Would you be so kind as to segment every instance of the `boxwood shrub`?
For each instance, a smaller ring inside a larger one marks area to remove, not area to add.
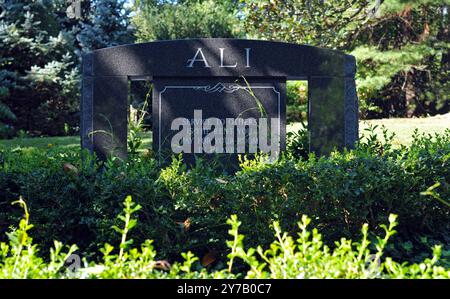
[[[264,163],[263,157],[243,161],[239,172],[227,174],[213,163],[199,160],[195,167],[188,170],[177,156],[169,166],[161,168],[153,157],[148,154],[134,157],[127,161],[113,159],[101,164],[86,152],[55,149],[0,151],[0,239],[4,237],[11,223],[17,223],[21,216],[20,211],[11,207],[10,202],[22,196],[28,204],[34,229],[34,240],[45,248],[50,248],[56,238],[66,244],[77,244],[84,256],[95,259],[94,248],[114,238],[111,226],[117,225],[116,215],[122,210],[121,202],[128,194],[143,208],[139,212],[139,225],[133,232],[133,239],[139,243],[152,238],[160,258],[172,260],[179,258],[181,252],[191,251],[200,256],[213,252],[219,261],[226,256],[227,220],[234,213],[241,222],[240,232],[246,236],[246,245],[267,247],[273,240],[273,232],[268,228],[275,221],[279,222],[281,229],[291,234],[298,231],[297,223],[303,213],[312,217],[312,224],[322,232],[325,243],[332,245],[341,237],[359,239],[362,225],[368,223],[371,232],[380,233],[379,223],[384,223],[391,212],[398,215],[397,233],[387,251],[391,257],[415,261],[430,255],[430,245],[443,244],[442,263],[448,263],[450,255],[450,209],[448,205],[450,173],[450,129],[445,134],[433,136],[416,135],[412,144],[407,147],[393,148],[389,138],[383,141],[371,136],[361,141],[356,149],[319,158],[290,151],[276,163]]]

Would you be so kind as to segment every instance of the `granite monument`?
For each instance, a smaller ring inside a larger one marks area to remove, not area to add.
[[[123,158],[127,156],[127,130],[128,80],[149,80],[153,83],[152,106],[153,148],[161,162],[172,154],[182,153],[187,161],[193,161],[197,156],[220,155],[236,160],[236,155],[264,152],[276,157],[285,147],[286,123],[286,80],[308,80],[308,128],[310,136],[310,150],[322,156],[335,149],[352,148],[358,138],[358,105],[355,82],[356,63],[354,57],[337,51],[310,46],[266,41],[220,38],[216,39],[192,39],[154,42],[119,46],[96,50],[83,57],[81,136],[82,147],[94,151],[102,160],[111,155]]]

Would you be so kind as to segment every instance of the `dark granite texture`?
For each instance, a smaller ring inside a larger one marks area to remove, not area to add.
[[[345,86],[344,105],[344,109],[345,135],[345,139],[344,143],[345,147],[349,148],[353,148],[355,143],[359,137],[358,123],[359,119],[358,100],[356,89],[356,84],[354,78],[345,78],[344,81]]]
[[[154,84],[152,116],[154,120],[153,133],[153,144],[155,152],[160,152],[161,161],[171,157],[171,139],[179,130],[171,130],[172,120],[181,117],[191,120],[194,118],[194,110],[201,110],[203,121],[211,117],[219,118],[222,122],[224,132],[227,118],[257,119],[264,118],[276,118],[281,120],[280,125],[275,128],[280,137],[278,152],[285,149],[285,92],[285,82],[281,80],[265,79],[253,80],[246,82],[230,78],[212,79],[185,79],[155,78]],[[237,154],[226,154],[225,137],[223,141],[224,158],[234,164],[237,160]],[[184,159],[189,163],[193,163],[196,157],[205,157],[209,154],[185,154]],[[237,137],[239,133],[234,129],[233,144],[237,145]],[[246,142],[246,154],[251,150]],[[191,145],[191,152],[194,153],[194,141]],[[207,135],[210,130],[203,131],[203,137]],[[193,121],[190,128],[194,129]],[[235,145],[234,152],[238,150]],[[262,105],[258,107],[258,101]]]
[[[309,117],[308,126],[310,137],[310,151],[314,152],[319,155],[330,153],[336,147],[339,151],[344,145],[344,131],[345,127],[344,118],[344,78],[334,77],[311,77],[308,81],[309,103]]]
[[[191,39],[187,40],[159,41],[148,43],[118,46],[94,51],[94,76],[110,76],[119,75],[136,76],[195,77],[225,76],[236,77],[242,76],[251,77],[284,77],[288,79],[306,78],[308,76],[343,76],[354,77],[355,68],[344,67],[345,60],[352,60],[351,56],[337,51],[309,46],[277,42],[234,39]],[[209,67],[206,67],[204,62],[200,61],[195,62],[192,67],[188,67],[188,60],[194,57],[200,47],[203,55],[198,55],[199,60],[204,57]],[[223,51],[223,66],[237,66],[235,67],[221,67],[221,47]],[[246,49],[250,49],[248,62]]]
[[[89,54],[83,55],[82,66],[82,82],[81,97],[80,108],[82,112],[81,114],[80,129],[80,135],[81,147],[93,151],[93,144],[92,137],[88,134],[92,132],[93,112],[93,82],[92,71],[93,53]]]
[[[116,76],[112,77],[95,77],[94,82],[93,124],[93,140],[94,150],[102,160],[109,156],[116,156],[122,158],[127,157],[127,124],[128,102],[128,80],[126,76]]]
[[[340,52],[303,45],[264,41],[232,39],[189,39],[187,40],[161,41],[148,43],[120,46],[96,50],[83,57],[83,67],[81,133],[82,146],[94,151],[103,159],[111,155],[126,157],[128,94],[128,80],[150,78],[155,86],[153,106],[154,126],[154,145],[159,151],[159,128],[166,128],[173,117],[184,115],[189,116],[198,105],[210,116],[223,117],[227,115],[237,117],[252,102],[241,90],[227,93],[226,89],[237,79],[245,77],[251,84],[273,86],[280,92],[280,108],[277,100],[269,89],[261,89],[260,99],[271,113],[277,109],[281,111],[282,150],[284,149],[285,129],[285,80],[309,80],[309,108],[310,150],[320,155],[327,154],[333,149],[352,148],[358,138],[358,105],[354,78],[356,70],[355,58]],[[223,83],[226,91],[214,92],[215,98],[200,96],[202,90],[166,90],[162,99],[160,125],[155,114],[159,108],[159,95],[167,85],[214,86],[219,83]],[[171,135],[163,129],[160,137]],[[238,96],[239,100],[233,101]]]

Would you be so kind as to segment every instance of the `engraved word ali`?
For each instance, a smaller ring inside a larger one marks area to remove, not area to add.
[[[196,62],[202,67],[208,68],[212,67],[211,66],[207,59],[206,59],[202,48],[197,48],[196,52],[192,58],[187,60],[187,67],[190,68],[197,66]],[[220,60],[219,68],[234,68],[238,67],[238,62],[231,63],[225,64],[224,61],[224,55],[226,48],[218,48],[219,52]],[[250,56],[251,48],[245,48],[245,67],[248,68],[250,67]]]

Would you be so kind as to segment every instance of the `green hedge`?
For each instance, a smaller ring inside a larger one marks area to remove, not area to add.
[[[17,229],[12,229],[6,233],[9,242],[0,242],[0,278],[13,278],[17,279],[34,278],[105,278],[109,279],[126,278],[255,278],[413,278],[450,278],[450,268],[438,265],[442,252],[442,246],[434,246],[432,255],[419,263],[401,263],[385,256],[385,248],[395,231],[397,215],[389,215],[389,225],[381,225],[385,235],[377,237],[374,243],[375,250],[370,249],[371,242],[368,238],[368,225],[364,224],[361,230],[362,238],[356,242],[342,238],[331,250],[322,240],[322,236],[317,229],[309,229],[310,219],[304,214],[298,224],[299,232],[295,241],[292,235],[282,231],[278,222],[273,221],[274,240],[266,251],[262,246],[245,248],[244,243],[245,236],[239,233],[240,222],[234,214],[226,222],[232,227],[228,232],[232,239],[226,242],[228,249],[227,266],[219,269],[210,268],[215,259],[210,253],[201,260],[190,251],[181,253],[184,261],[171,263],[166,260],[156,260],[157,254],[151,240],[146,240],[138,246],[133,246],[133,239],[129,238],[130,231],[139,223],[134,216],[142,207],[127,196],[124,202],[123,212],[117,217],[122,223],[111,228],[120,234],[120,243],[116,248],[107,242],[97,249],[103,256],[98,262],[77,255],[77,245],[66,245],[56,240],[46,262],[39,254],[39,246],[33,242],[30,232],[34,226],[30,222],[30,215],[25,201],[21,198],[13,203],[21,206],[24,212]],[[237,267],[238,261],[243,266]]]
[[[311,155],[307,159],[294,157],[295,150],[276,163],[268,165],[257,160],[244,162],[241,170],[235,174],[227,174],[208,163],[200,163],[194,168],[187,171],[180,160],[175,159],[170,166],[160,170],[152,157],[139,157],[129,161],[112,160],[102,165],[93,161],[89,155],[75,151],[47,150],[0,152],[0,236],[4,236],[11,223],[16,223],[22,214],[10,206],[10,202],[22,196],[30,206],[31,222],[36,225],[34,239],[48,249],[56,238],[66,244],[77,244],[85,256],[91,255],[97,245],[113,239],[112,225],[117,225],[116,215],[120,213],[122,199],[129,194],[143,207],[139,214],[140,225],[133,231],[133,238],[138,241],[153,239],[160,258],[176,259],[183,252],[190,250],[201,256],[209,252],[216,252],[219,260],[223,260],[228,228],[225,220],[234,213],[242,223],[240,230],[246,236],[246,245],[254,247],[260,245],[266,248],[273,240],[273,232],[268,229],[273,221],[279,221],[282,229],[290,233],[298,231],[297,222],[303,213],[309,215],[314,226],[321,231],[328,245],[342,237],[358,239],[361,227],[366,222],[374,233],[382,231],[377,224],[385,222],[390,213],[398,214],[399,220],[398,233],[388,251],[391,256],[414,261],[430,255],[429,246],[439,243],[443,245],[443,262],[448,264],[450,237],[450,209],[446,204],[450,196],[448,185],[450,180],[450,130],[440,136],[416,136],[411,146],[398,149],[392,148],[389,142],[380,142],[373,135],[362,141],[357,150],[343,153],[334,153],[329,157],[318,159]],[[431,196],[420,194],[438,182]]]

